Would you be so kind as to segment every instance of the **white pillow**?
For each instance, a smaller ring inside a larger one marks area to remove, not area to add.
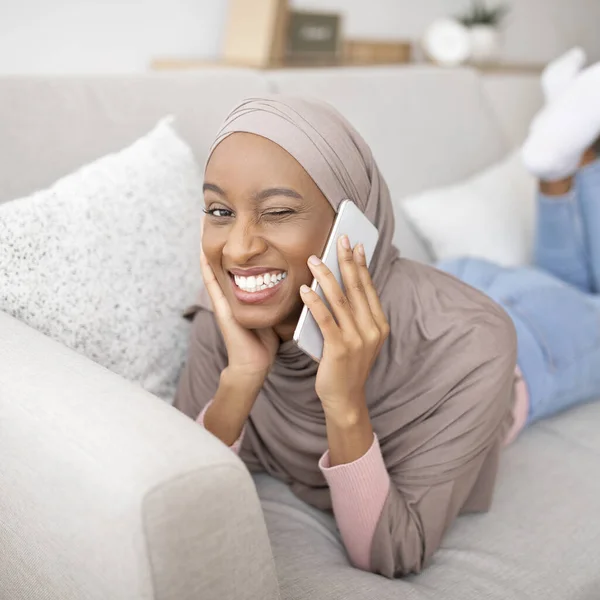
[[[184,308],[193,303],[200,281],[199,261],[202,196],[201,174],[190,149],[176,134],[167,118],[158,123],[152,131],[122,151],[104,157],[59,180],[48,189],[0,206],[0,308],[33,327],[168,401],[172,400],[180,370],[185,358],[190,324],[180,316]]]
[[[467,256],[481,257],[505,266],[530,264],[535,221],[536,180],[523,166],[518,150],[499,163],[462,183],[421,193],[405,199],[402,206],[411,225],[430,247],[437,260]]]

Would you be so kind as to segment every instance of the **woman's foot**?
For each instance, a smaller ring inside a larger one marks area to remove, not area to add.
[[[580,47],[574,47],[556,59],[550,62],[544,69],[541,76],[541,85],[543,92],[545,101],[547,105],[551,103],[561,95],[580,72],[584,66],[586,61],[586,55],[584,50]]]
[[[542,180],[551,181],[561,180],[572,176],[577,169],[585,152],[600,135],[600,62],[578,73],[562,93],[545,108],[536,120],[522,149],[523,161],[528,170]]]
[[[561,96],[579,73],[586,63],[586,55],[582,47],[574,47],[551,62],[545,67],[541,75],[541,85],[546,107]],[[560,180],[552,181],[540,180],[540,191],[548,196],[563,196],[571,190],[573,182],[572,176]],[[531,131],[544,113],[543,108],[534,119],[530,127]]]
[[[530,125],[530,131],[532,131],[544,113],[547,106],[560,97],[580,72],[584,66],[587,59],[586,55],[583,49],[579,47],[575,47],[553,60],[543,70],[540,78],[544,101],[544,106],[534,117]]]

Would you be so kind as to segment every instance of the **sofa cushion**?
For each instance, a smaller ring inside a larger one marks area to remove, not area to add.
[[[369,143],[390,188],[396,211],[396,234],[394,240],[404,257],[427,261],[432,258],[403,218],[401,198],[429,188],[459,181],[501,158],[508,150],[501,131],[482,91],[480,78],[474,70],[403,66],[397,67],[304,70],[285,70],[267,74],[273,89],[284,94],[302,94],[315,96],[331,103],[345,115]]]
[[[32,192],[46,186],[84,164],[107,153],[119,150],[145,133],[165,114],[175,114],[177,130],[192,148],[198,162],[202,165],[218,128],[230,109],[244,96],[264,93],[268,86],[258,73],[248,70],[229,69],[225,70],[208,69],[200,72],[179,74],[156,74],[125,76],[10,77],[0,78],[0,203]]]
[[[536,199],[536,179],[528,172],[523,164],[519,150],[515,150],[503,160],[461,183],[426,191],[404,199],[403,207],[409,221],[432,250],[436,260],[441,260],[471,256],[485,259],[504,266],[526,265],[530,263],[535,225]]]
[[[189,322],[181,317],[182,310],[192,303],[200,283],[199,258],[202,185],[200,172],[190,149],[164,120],[151,132],[120,153],[104,157],[60,180],[49,189],[0,205],[0,309],[81,353],[166,400],[172,400],[181,365],[185,357],[189,333]]]

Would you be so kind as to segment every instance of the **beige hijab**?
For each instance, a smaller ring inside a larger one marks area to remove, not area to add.
[[[450,276],[431,267],[400,258],[392,243],[394,219],[389,190],[364,139],[338,112],[324,103],[286,97],[246,99],[229,114],[212,148],[233,132],[248,132],[267,138],[281,146],[303,166],[335,209],[345,197],[353,200],[381,233],[370,270],[392,331],[373,368],[366,389],[369,412],[393,484],[373,544],[373,560],[380,572],[393,573],[410,558],[397,555],[408,551],[397,537],[402,536],[407,503],[419,518],[426,540],[438,540],[450,521],[462,510],[487,508],[490,501],[501,439],[512,422],[510,414],[516,347],[514,328],[507,315],[486,296]],[[329,490],[317,464],[327,445],[324,414],[314,388],[317,365],[290,342],[282,343],[271,372],[260,393],[248,421],[240,455],[251,470],[263,470],[288,483],[298,496],[321,509],[331,509]],[[205,294],[186,314],[194,320],[188,360],[181,377],[175,406],[194,419],[216,392],[220,372],[227,364],[226,350]]]

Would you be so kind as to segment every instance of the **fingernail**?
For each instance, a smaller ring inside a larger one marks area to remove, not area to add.
[[[308,286],[304,284],[300,286],[300,292],[304,294],[308,293],[310,290],[309,286]]]
[[[347,235],[343,235],[341,238],[341,243],[343,247],[344,248],[348,250],[349,248],[350,250],[350,243],[349,239]]]
[[[316,266],[317,264],[318,266],[321,262],[321,261],[317,256],[313,255],[311,255],[308,260],[309,263]]]
[[[365,256],[365,252],[363,244],[359,244],[358,247],[358,252],[363,256]]]

